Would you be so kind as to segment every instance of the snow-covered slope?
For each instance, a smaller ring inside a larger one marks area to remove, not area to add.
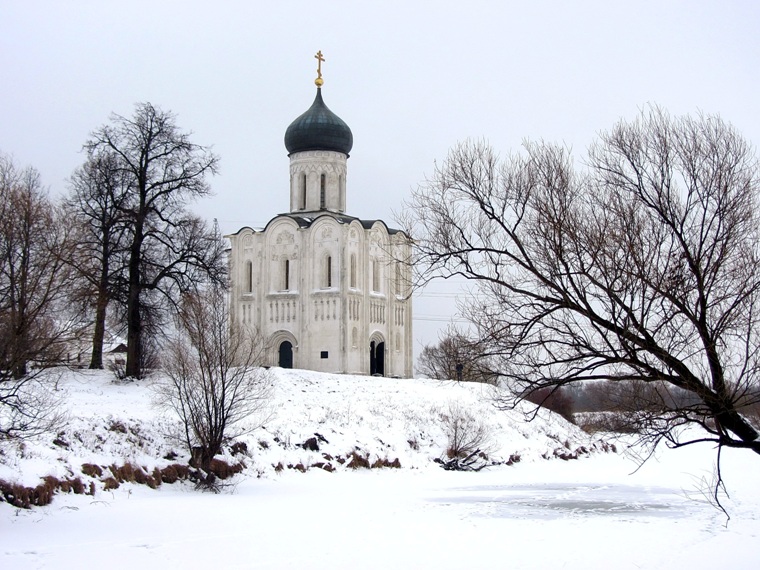
[[[244,462],[247,474],[263,478],[285,469],[306,470],[316,468],[339,471],[350,468],[353,453],[371,463],[386,463],[414,469],[439,468],[434,460],[444,457],[449,443],[446,434],[447,419],[454,415],[468,414],[482,424],[490,437],[483,447],[490,463],[541,460],[601,449],[604,444],[595,444],[586,434],[553,413],[542,411],[534,421],[526,422],[521,411],[499,411],[493,403],[493,387],[480,384],[322,374],[308,371],[273,369],[268,372],[273,394],[265,411],[249,420],[248,431],[225,448],[228,463]],[[80,477],[100,489],[109,475],[107,466],[129,464],[141,467],[147,474],[171,464],[188,463],[188,454],[173,434],[179,433],[177,418],[154,405],[159,376],[136,382],[117,382],[110,372],[69,371],[57,382],[58,394],[70,417],[59,433],[39,437],[19,446],[6,446],[0,466],[0,479],[28,486],[38,485],[41,477],[51,475],[59,479]],[[101,466],[105,474],[87,478],[81,471],[83,463]],[[231,455],[230,447],[234,443],[244,443],[247,451]]]

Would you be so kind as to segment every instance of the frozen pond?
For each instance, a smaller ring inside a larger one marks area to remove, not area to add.
[[[148,566],[195,568],[375,568],[379,569],[544,568],[600,569],[615,568],[713,568],[730,559],[732,569],[755,568],[760,522],[757,517],[758,490],[736,480],[731,522],[726,529],[724,516],[698,496],[689,473],[673,472],[671,463],[654,465],[630,476],[631,464],[620,456],[597,456],[573,462],[545,461],[475,473],[450,473],[440,469],[363,471],[338,473],[287,473],[276,479],[244,479],[220,495],[202,494],[177,485],[153,491],[141,486],[126,486],[95,499],[66,495],[44,509],[14,513],[4,505],[0,543],[0,567],[11,569],[78,569],[99,561],[114,569]]]
[[[555,518],[559,516],[626,516],[638,518],[645,517],[666,517],[677,518],[685,516],[695,507],[694,503],[685,499],[682,492],[663,487],[638,487],[627,485],[601,485],[581,486],[546,483],[534,485],[511,485],[455,488],[451,490],[452,496],[433,498],[429,500],[442,505],[470,505],[473,513],[478,516],[509,518]]]

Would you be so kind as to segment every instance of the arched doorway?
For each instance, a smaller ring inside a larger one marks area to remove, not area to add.
[[[293,368],[293,346],[291,342],[285,339],[279,346],[279,356],[278,365],[282,368]]]
[[[273,366],[278,366],[284,368],[293,368],[299,364],[298,357],[298,342],[294,335],[289,330],[279,330],[272,334],[267,341],[267,361]]]
[[[385,376],[385,343],[382,341],[378,341],[372,340],[370,343],[370,375]]]

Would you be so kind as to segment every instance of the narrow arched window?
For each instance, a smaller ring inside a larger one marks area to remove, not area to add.
[[[321,173],[320,182],[320,209],[326,209],[326,175]]]
[[[332,287],[332,263],[331,256],[327,256],[326,260],[325,275],[325,284],[327,288]]]
[[[306,209],[306,196],[307,192],[306,188],[307,184],[307,177],[305,173],[301,176],[301,209],[304,210]]]
[[[286,291],[290,289],[290,266],[289,261],[287,258],[284,262],[284,285],[283,290],[287,290]]]
[[[251,261],[247,261],[245,267],[245,292],[250,293],[253,291],[253,267]]]
[[[376,259],[372,261],[372,290],[376,292],[380,292],[380,285],[379,264]]]
[[[357,288],[356,277],[356,254],[351,254],[350,261],[350,288]]]
[[[398,296],[402,294],[402,283],[401,264],[398,262],[396,262],[395,267],[395,292]]]

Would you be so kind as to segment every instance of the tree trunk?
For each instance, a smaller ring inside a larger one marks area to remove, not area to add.
[[[129,267],[129,278],[127,308],[127,352],[126,377],[141,378],[142,324],[141,320],[140,293],[140,261],[142,245],[142,225],[138,223],[136,228],[134,240],[131,249]]]
[[[128,295],[127,335],[127,352],[126,377],[139,378],[141,374],[141,327],[139,293],[139,287],[134,289],[130,283],[129,296]]]
[[[101,285],[96,304],[96,311],[93,338],[91,359],[89,369],[103,369],[103,345],[105,330],[105,321],[108,302],[108,297],[107,290]]]
[[[98,294],[96,302],[96,311],[93,336],[91,361],[89,367],[91,369],[103,369],[103,343],[105,331],[105,322],[109,297],[110,248],[107,239],[101,245],[101,263],[98,287]]]
[[[22,357],[17,356],[18,360],[13,367],[13,378],[16,380],[20,380],[24,378],[27,374],[28,370],[26,359]]]
[[[741,441],[745,443],[747,448],[752,450],[756,453],[760,454],[760,439],[758,439],[758,433],[751,424],[734,409],[725,409],[715,414],[715,419],[724,429],[728,430],[737,436]]]
[[[29,346],[29,342],[28,335],[26,331],[27,326],[23,306],[21,310],[15,309],[11,310],[12,336],[10,344],[11,346],[11,355],[10,362],[13,378],[19,380],[25,377],[28,372],[28,361],[27,350]]]

